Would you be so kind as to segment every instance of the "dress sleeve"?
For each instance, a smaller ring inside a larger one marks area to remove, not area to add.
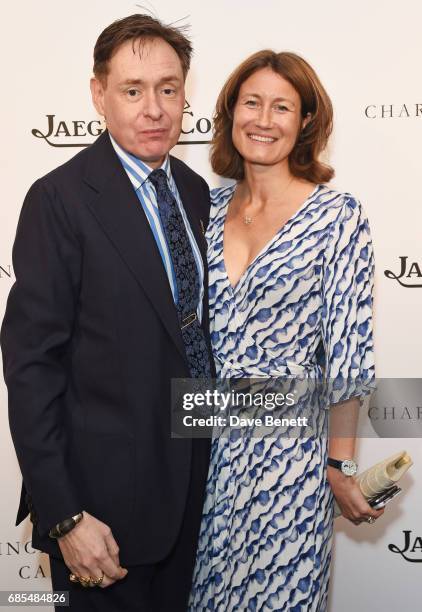
[[[210,189],[211,210],[210,215],[210,222],[215,220],[215,219],[220,213],[222,209],[226,206],[227,202],[232,197],[236,187],[236,183],[232,182],[217,188]]]
[[[359,202],[349,195],[345,195],[343,204],[336,219],[331,226],[324,255],[323,274],[323,286],[322,331],[326,380],[328,388],[328,405],[370,393],[374,387],[375,379],[372,312],[373,300],[374,262],[372,245],[368,221]]]

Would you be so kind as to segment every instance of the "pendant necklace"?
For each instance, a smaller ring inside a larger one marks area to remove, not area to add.
[[[243,220],[243,221],[245,225],[249,225],[253,222],[254,218],[245,214],[244,213]],[[295,176],[292,176],[288,183],[286,187],[282,192],[280,197],[284,195],[286,195],[285,194],[293,181],[294,177]]]

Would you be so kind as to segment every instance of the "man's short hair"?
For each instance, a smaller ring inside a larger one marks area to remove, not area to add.
[[[165,25],[157,19],[145,14],[134,14],[114,22],[104,29],[98,38],[94,50],[94,64],[93,71],[96,78],[104,82],[107,78],[109,62],[116,51],[127,41],[132,40],[134,46],[136,41],[159,38],[168,43],[176,52],[180,60],[185,79],[189,69],[193,47],[181,28]]]

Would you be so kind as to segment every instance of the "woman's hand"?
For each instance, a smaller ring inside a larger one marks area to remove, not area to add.
[[[384,509],[378,510],[373,509],[367,502],[356,480],[352,477],[346,476],[339,470],[327,465],[327,478],[340,509],[343,516],[351,521],[357,526],[362,522],[367,522],[369,517],[378,518],[384,513]]]

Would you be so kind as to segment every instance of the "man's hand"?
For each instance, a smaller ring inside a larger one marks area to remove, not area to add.
[[[65,563],[76,576],[89,577],[96,579],[101,577],[104,572],[104,577],[100,586],[104,588],[125,577],[129,571],[120,566],[119,557],[119,549],[110,529],[107,525],[85,511],[82,520],[67,534],[58,539],[59,544]]]

